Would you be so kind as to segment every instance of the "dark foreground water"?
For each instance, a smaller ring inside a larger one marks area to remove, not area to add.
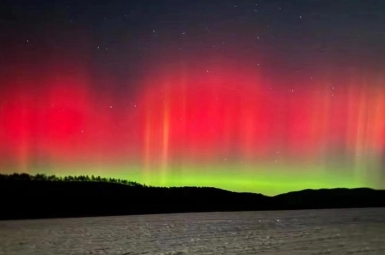
[[[48,254],[203,254],[348,254],[372,254],[385,255],[385,208],[383,209],[358,209],[258,212],[212,213],[202,213],[134,216],[90,218],[13,221],[0,222],[0,254],[14,255],[33,254],[41,255]]]

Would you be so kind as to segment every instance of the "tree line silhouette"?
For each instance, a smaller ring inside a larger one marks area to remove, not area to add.
[[[385,190],[375,190],[366,188],[350,189],[329,189],[296,191],[271,197],[253,193],[239,193],[211,187],[156,187],[143,185],[136,182],[115,178],[106,178],[92,175],[62,176],[39,174],[32,175],[24,173],[0,174],[0,202],[1,206],[0,213],[0,220],[11,219],[79,217],[142,214],[194,212],[243,211],[315,209],[340,208],[385,207]]]
[[[66,176],[58,176],[54,175],[38,174],[32,175],[25,173],[15,173],[11,174],[0,174],[0,180],[19,181],[36,181],[71,182],[94,182],[109,183],[120,184],[135,187],[148,187],[147,185],[143,185],[138,183],[134,181],[129,181],[124,179],[114,178],[107,178],[98,176],[90,175],[92,176],[87,175],[83,175],[73,176],[70,175]]]

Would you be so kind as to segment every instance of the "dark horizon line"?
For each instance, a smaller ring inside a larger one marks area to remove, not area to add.
[[[162,188],[166,189],[177,188],[193,188],[212,189],[221,190],[234,193],[243,194],[253,194],[262,195],[266,197],[276,197],[287,194],[306,191],[314,191],[337,190],[366,190],[381,191],[385,191],[385,189],[376,189],[368,187],[364,187],[348,188],[344,187],[326,188],[322,188],[316,189],[310,188],[299,190],[295,190],[282,193],[275,195],[266,195],[261,193],[244,191],[233,191],[220,188],[212,186],[156,186],[144,184],[138,182],[120,178],[104,177],[92,175],[70,175],[60,176],[54,174],[50,175],[42,173],[31,174],[27,173],[17,173],[15,172],[11,174],[6,174],[0,173],[0,180],[29,181],[36,181],[59,182],[85,182],[106,183],[110,184],[123,185],[131,187],[152,188]]]
[[[353,189],[343,188],[294,191],[272,197],[250,192],[236,192],[210,187],[161,187],[147,186],[134,182],[113,178],[106,178],[96,177],[78,176],[57,177],[53,175],[37,174],[33,176],[26,174],[15,174],[8,175],[0,174],[0,187],[2,210],[0,210],[0,220],[50,218],[88,217],[99,216],[133,215],[152,214],[198,212],[263,211],[290,210],[321,209],[352,208],[385,207],[385,190],[376,190],[368,188],[357,188]],[[107,182],[92,181],[101,179]]]

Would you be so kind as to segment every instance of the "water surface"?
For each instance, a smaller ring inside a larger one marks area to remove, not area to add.
[[[385,208],[375,209],[306,210],[300,211],[253,212],[171,214],[88,218],[36,220],[12,221],[0,221],[0,254],[14,255],[33,254],[39,255],[50,254],[121,254],[220,254],[323,254],[385,254]]]

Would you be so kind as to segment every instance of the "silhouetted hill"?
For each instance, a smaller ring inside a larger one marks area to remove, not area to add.
[[[286,193],[274,197],[275,203],[279,207],[283,209],[312,209],[333,208],[378,207],[385,207],[385,190],[375,190],[367,188],[346,189],[342,188],[334,189],[306,190]]]
[[[368,189],[358,189],[306,190],[284,194],[274,197],[268,197],[260,194],[246,193],[239,193],[213,188],[202,188],[192,187],[170,188],[148,187],[132,182],[121,183],[117,181],[113,183],[93,181],[66,181],[55,179],[28,177],[4,178],[4,175],[0,175],[0,200],[1,206],[0,219],[15,219],[38,218],[98,216],[118,215],[187,212],[236,211],[297,209],[367,207],[385,207],[385,191],[379,191]]]

